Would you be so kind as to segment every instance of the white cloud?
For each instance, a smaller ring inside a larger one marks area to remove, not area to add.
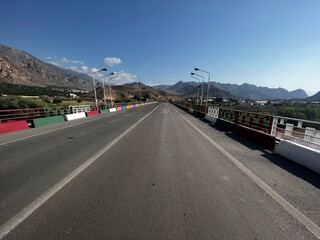
[[[62,67],[59,63],[55,62],[50,62],[48,63],[52,64],[56,66]]]
[[[111,84],[115,85],[119,85],[127,83],[134,82],[136,78],[136,76],[129,73],[127,73],[123,71],[119,72],[115,72],[115,75],[118,76],[114,78],[110,81],[111,83]]]
[[[50,56],[46,57],[46,59],[51,60],[52,58],[53,57]]]
[[[74,71],[79,71],[78,67],[74,66],[71,66],[70,69]]]
[[[87,66],[81,66],[81,71],[86,73],[87,72],[89,71]]]
[[[91,69],[92,74],[93,73],[99,71],[99,69],[98,69],[94,67],[94,68]]]
[[[83,61],[79,60],[71,60],[64,57],[61,59],[57,61],[67,64],[71,63],[75,64],[79,64],[83,65],[84,64]]]
[[[111,57],[113,58],[108,57],[104,59],[104,63],[108,66],[112,67],[113,66],[121,63],[123,61],[119,58]]]

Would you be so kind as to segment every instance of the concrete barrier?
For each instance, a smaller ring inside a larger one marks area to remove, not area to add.
[[[273,136],[264,132],[254,129],[238,124],[237,123],[234,130],[237,135],[243,138],[253,142],[263,147],[264,148],[271,150],[274,150],[275,146],[275,136]]]
[[[122,110],[122,107],[117,107],[116,110],[118,111]]]
[[[205,118],[205,116],[206,114],[202,112],[199,111],[196,116],[196,117],[201,118]]]
[[[103,109],[105,110],[100,110],[100,114],[104,113],[108,113],[109,111],[109,109]]]
[[[35,119],[32,120],[33,124],[34,127],[38,127],[46,125],[53,124],[61,122],[64,122],[65,120],[63,116],[61,115],[57,116],[47,117],[43,118]]]
[[[97,110],[94,111],[86,112],[86,115],[87,117],[99,114],[99,111]]]
[[[27,120],[19,120],[21,121],[17,121],[6,123],[0,123],[0,134],[12,132],[17,131],[28,129],[29,129],[29,127],[26,121]]]
[[[125,107],[127,106],[123,106],[122,108],[123,110],[128,108]]]
[[[212,116],[208,114],[206,114],[205,117],[206,120],[215,124],[217,120],[217,118]]]
[[[65,115],[65,120],[68,121],[79,119],[87,117],[86,116],[85,112],[81,112],[79,113],[69,114]]]
[[[235,127],[235,123],[222,119],[218,118],[216,122],[217,125],[222,128],[228,131],[234,131]]]
[[[116,108],[110,108],[109,111],[112,112],[116,112],[117,111]]]
[[[279,144],[277,148],[276,153],[291,160],[312,170],[320,174],[320,151],[295,143],[287,141],[288,140],[284,140],[279,143]]]
[[[194,110],[193,111],[193,115],[196,117],[198,113],[198,111]]]

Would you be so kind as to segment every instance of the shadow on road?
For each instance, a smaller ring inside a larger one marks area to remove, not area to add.
[[[227,132],[223,129],[208,121],[204,119],[200,119],[205,123],[206,123],[213,128],[218,131],[223,133],[227,136],[236,141],[249,148],[253,150],[258,150],[262,152],[262,156],[269,160],[271,162],[294,175],[306,181],[319,189],[320,189],[320,175],[312,171],[307,168],[277,154],[267,150],[259,146],[252,142],[246,140],[230,132]]]

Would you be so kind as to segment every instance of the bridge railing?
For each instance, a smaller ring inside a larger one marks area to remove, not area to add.
[[[320,122],[311,121],[299,119],[285,117],[279,116],[274,116],[271,134],[277,138],[282,140],[286,140],[294,142],[309,147],[320,150]]]
[[[22,120],[32,120],[32,119],[48,117],[62,115],[71,114],[81,112],[88,112],[97,110],[101,110],[120,107],[137,103],[114,103],[112,104],[107,104],[107,106],[103,105],[98,105],[98,107],[94,105],[77,105],[57,107],[43,108],[36,108],[18,109],[0,110],[0,124],[2,123],[15,121]]]
[[[270,134],[271,132],[273,120],[273,116],[249,112],[230,109],[219,108],[213,107],[209,107],[208,110],[208,114],[214,117],[226,120],[232,122],[236,124],[240,124],[247,127],[265,132],[266,133]]]
[[[0,123],[16,121],[21,120],[28,120],[47,117],[60,115],[67,114],[71,113],[69,108],[67,107],[55,107],[51,108],[38,108],[20,109],[0,110]]]
[[[235,110],[231,109],[219,108],[210,106],[206,108],[190,104],[182,103],[181,106],[205,113],[218,119],[219,119],[231,122],[237,125],[242,125],[252,129],[258,130],[276,137],[277,139],[282,140],[287,140],[293,142],[315,149],[320,150],[320,122],[311,121],[278,116],[269,115],[244,111]]]

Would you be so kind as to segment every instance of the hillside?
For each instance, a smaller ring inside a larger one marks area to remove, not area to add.
[[[307,98],[308,96],[304,90],[300,89],[295,90],[291,92],[283,88],[274,88],[262,87],[258,87],[252,84],[249,84],[245,83],[241,85],[233,84],[227,84],[219,83],[215,82],[214,85],[222,90],[230,92],[231,94],[235,96],[253,100],[274,99],[299,99]]]
[[[118,100],[128,98],[132,98],[137,100],[140,99],[140,89],[139,85],[141,84],[141,96],[142,100],[151,99],[155,99],[161,101],[175,100],[176,101],[178,100],[178,96],[166,91],[162,90],[156,90],[142,83],[139,83],[135,82],[133,83],[126,84],[122,85],[114,86],[111,87],[112,91],[112,96],[113,100],[118,99]],[[103,99],[103,89],[101,85],[97,90],[97,95],[98,99]],[[106,97],[106,99],[110,100],[109,89],[107,86],[105,89]],[[95,93],[91,92],[87,94],[87,96],[93,98]]]
[[[320,91],[314,95],[307,98],[305,99],[310,102],[313,101],[320,101]]]
[[[52,86],[67,87],[81,89],[92,89],[92,83],[91,85],[92,78],[88,75],[79,73],[69,70],[60,68],[56,66],[42,61],[25,52],[9,47],[0,44],[0,83],[13,84],[25,85],[30,86],[37,86],[41,87]]]
[[[214,82],[210,82],[210,96],[219,97],[239,97],[247,99],[257,100],[272,99],[303,99],[308,97],[305,91],[301,89],[298,89],[291,92],[283,88],[278,88],[258,87],[252,84],[248,84],[246,83],[241,85],[233,84],[227,84]],[[173,85],[159,85],[155,87],[156,89],[167,90],[186,95],[197,95],[197,82],[184,82],[180,81]],[[204,92],[206,93],[207,86],[205,84],[205,88]]]
[[[180,81],[175,84],[170,86],[171,85],[159,85],[154,88],[164,90],[175,92],[176,94],[180,94],[187,96],[196,96],[198,93],[198,83],[193,81],[189,82],[186,82]],[[231,94],[214,86],[215,85],[210,85],[209,91],[210,90],[209,96],[216,97],[221,97],[228,98],[235,97]],[[204,88],[204,96],[206,96],[207,90],[207,83]],[[200,94],[201,96],[201,92],[202,88],[200,88]]]

